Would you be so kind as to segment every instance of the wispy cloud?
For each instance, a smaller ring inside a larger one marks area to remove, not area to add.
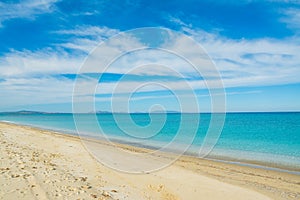
[[[180,22],[183,25],[182,30],[201,44],[212,58],[221,74],[226,87],[252,86],[282,84],[299,82],[300,70],[298,66],[300,62],[299,44],[292,39],[280,40],[263,39],[257,40],[234,40],[208,33],[202,30],[192,29]],[[118,30],[112,29],[105,27],[81,27],[71,30],[62,30],[57,32],[57,34],[71,34],[75,36],[66,43],[57,44],[58,49],[47,48],[37,51],[12,51],[4,55],[0,60],[0,71],[4,78],[15,77],[35,77],[39,75],[71,74],[75,74],[83,63],[88,51],[94,47],[105,38],[118,33]],[[164,52],[152,50],[143,52],[142,51],[122,57],[109,68],[106,73],[142,75],[150,78],[144,80],[150,80],[152,76],[171,76],[178,77],[182,76],[197,88],[201,88],[203,84],[201,80],[195,80],[195,71],[186,63],[179,59]],[[131,40],[118,41],[105,47],[103,51],[99,51],[94,55],[106,55],[115,50],[122,51],[117,48],[130,45],[129,49],[140,45],[138,41],[131,38]],[[185,49],[192,55],[194,51],[189,44],[183,44],[180,49]],[[81,50],[79,49],[85,49],[84,53],[74,55],[73,51],[68,51],[63,49]],[[91,68],[90,71],[85,71],[85,73],[99,73],[99,68]],[[175,41],[172,45],[167,47],[174,50],[178,48]],[[139,67],[147,64],[152,65],[151,70],[145,70],[145,67]],[[99,39],[95,41],[83,36],[97,37]],[[133,66],[138,66],[135,70],[128,71]],[[97,66],[97,59],[94,65]]]
[[[84,58],[97,44],[118,33],[118,30],[106,27],[86,26],[80,26],[74,29],[57,31],[50,34],[72,35],[68,40],[49,48],[45,48],[35,51],[24,50],[20,51],[11,50],[0,58],[0,72],[2,76],[0,81],[1,99],[12,105],[21,105],[27,103],[46,103],[71,102],[74,79],[62,75],[67,74],[76,74],[84,62]],[[265,38],[253,40],[234,40],[187,25],[179,19],[172,18],[172,22],[180,24],[182,32],[187,34],[202,45],[214,62],[222,77],[226,87],[241,87],[271,85],[293,83],[299,83],[300,71],[299,65],[300,61],[300,42],[294,38],[287,38],[283,40],[278,40]],[[204,82],[187,63],[178,58],[161,51],[151,50],[147,51],[138,51],[122,57],[112,64],[105,72],[117,74],[119,78],[100,83],[96,91],[97,99],[103,101],[108,99],[107,94],[111,94],[123,74],[129,74],[126,83],[120,85],[116,93],[129,93],[142,82],[153,81],[158,81],[177,91],[183,91],[191,89],[197,90],[206,88],[206,83],[210,81],[213,86],[213,79]],[[132,49],[142,45],[140,41],[131,37],[122,40],[118,40],[108,44],[102,49],[95,52],[96,56],[109,56],[116,52],[122,53],[125,49]],[[180,37],[172,43],[163,46],[175,52],[180,41],[180,48],[192,57],[197,55],[189,43],[184,43]],[[151,85],[138,92],[155,92],[169,89]],[[87,79],[81,79],[82,88],[90,88],[98,86]],[[134,97],[136,100],[154,98],[167,97],[158,95]],[[81,73],[99,73],[99,68],[91,68]],[[20,97],[10,101],[8,100],[17,90]],[[98,60],[91,60],[88,64],[95,67],[99,64]],[[79,95],[91,95],[90,93],[83,91]],[[233,92],[229,95],[235,95],[240,93]],[[38,96],[33,102],[32,96]],[[156,78],[161,79],[152,81]],[[131,70],[133,66],[137,67]]]
[[[0,26],[1,28],[3,22],[7,20],[18,18],[35,19],[36,15],[53,12],[54,10],[54,4],[59,0],[23,0],[25,1],[20,1],[20,3],[6,3],[0,2]]]
[[[287,8],[289,9],[284,9],[282,12],[284,16],[281,19],[282,22],[286,23],[289,28],[295,30],[299,36],[300,32],[300,8]]]
[[[68,54],[67,51],[47,48],[34,52],[30,51],[15,51],[13,50],[0,58],[0,72],[2,77],[7,78],[14,78],[21,77],[19,78],[28,77],[32,77],[40,75],[67,73],[76,73],[79,67],[83,60],[83,57],[78,57],[75,55]]]
[[[200,29],[194,28],[179,20],[170,19],[176,23],[179,23],[182,27],[182,31],[190,36],[202,45],[212,59],[215,63],[223,78],[224,83],[226,87],[248,86],[255,85],[271,85],[293,83],[299,83],[300,70],[299,66],[300,60],[300,39],[296,36],[279,40],[275,39],[264,38],[252,40],[240,39],[242,40],[234,40],[215,34],[208,33]]]
[[[115,35],[119,33],[120,31],[116,29],[112,29],[104,26],[103,27],[93,26],[83,25],[81,26],[77,26],[73,29],[67,29],[55,31],[54,30],[53,34],[63,35],[67,35],[71,37],[70,38],[69,40],[63,43],[57,44],[55,44],[56,46],[66,48],[68,49],[80,51],[87,54],[88,53],[100,43]]]
[[[62,30],[56,31],[53,33],[69,35],[82,36],[90,36],[95,37],[108,38],[120,32],[116,29],[112,29],[104,26],[104,27],[93,26],[81,25],[83,26],[78,26],[73,29],[66,30]]]
[[[60,79],[48,77],[39,78],[35,78],[31,77],[32,78],[10,78],[0,83],[0,91],[1,89],[0,97],[1,101],[0,108],[5,109],[16,106],[29,105],[49,103],[49,104],[54,103],[71,102],[72,91],[73,87],[73,81],[66,79]]]

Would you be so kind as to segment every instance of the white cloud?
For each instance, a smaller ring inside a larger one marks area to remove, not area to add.
[[[260,39],[258,40],[234,40],[207,33],[201,30],[193,30],[187,27],[183,27],[184,31],[186,32],[203,46],[215,63],[222,76],[227,87],[254,85],[266,85],[298,82],[300,71],[299,65],[300,61],[300,51],[299,53],[300,42],[292,38],[283,40]],[[86,35],[97,35],[99,32],[99,38],[108,37],[119,31],[106,28],[89,27],[86,34],[82,26],[74,30],[64,30],[59,33],[64,34],[72,34],[79,35],[66,43],[58,44],[58,46],[83,51],[80,55],[74,55],[62,49],[44,49],[36,52],[26,51],[12,51],[0,58],[0,71],[3,76],[20,76],[44,74],[76,73],[90,49],[94,48],[99,42],[81,36]],[[137,51],[122,57],[109,68],[106,72],[117,73],[125,73],[134,68],[130,73],[142,75],[172,75],[176,76],[176,72],[187,77],[194,74],[195,70],[175,56],[162,51],[150,50],[145,51]],[[103,59],[112,56],[144,45],[130,36],[121,40],[113,40],[98,49],[94,52],[86,65],[94,66],[82,71],[85,72],[102,72],[105,68],[99,68],[99,64]],[[165,44],[165,47],[174,51],[186,54],[191,58],[199,59],[199,54],[195,53],[196,49],[188,42],[179,37],[170,44]],[[146,65],[162,65],[167,67],[165,68],[154,67],[150,70],[140,70],[135,67]],[[173,74],[171,70],[175,71]]]
[[[103,38],[107,38],[119,33],[119,30],[115,29],[113,29],[103,26],[105,27],[92,26],[82,25],[84,26],[79,26],[75,27],[75,29],[66,30],[62,30],[56,31],[53,33],[62,34],[79,36],[90,36]]]
[[[1,90],[0,97],[1,101],[0,105],[0,109],[4,110],[10,107],[20,106],[24,105],[45,104],[71,102],[72,91],[73,87],[73,81],[66,79],[59,79],[51,77],[46,77],[42,78],[10,78],[5,81],[0,83],[0,92]]]
[[[236,80],[235,86],[246,86],[247,84],[252,85],[266,85],[292,83],[299,82],[300,70],[299,66],[300,60],[300,43],[292,39],[278,40],[262,39],[251,41],[240,41],[217,39],[203,42],[203,46],[205,47],[209,54],[215,62],[217,67],[222,75],[230,75],[229,81],[232,83]],[[223,79],[226,85],[227,80]],[[244,84],[243,81],[238,79],[244,79]]]
[[[57,51],[53,49],[44,49],[39,51],[34,52],[30,51],[13,51],[13,50],[9,53],[5,54],[0,60],[0,73],[3,78],[16,77],[27,77],[34,76],[55,74],[68,73],[76,73],[80,66],[82,62],[84,57],[79,57],[70,55],[66,52],[62,50]]]
[[[208,33],[202,30],[193,29],[189,26],[184,25],[184,22],[179,24],[183,24],[182,31],[186,33],[196,40],[206,51],[215,63],[223,78],[223,81],[226,87],[255,86],[295,83],[299,83],[300,71],[299,62],[300,64],[300,38],[296,36],[279,40],[266,38],[251,40],[241,39],[243,40],[235,40],[223,37],[219,35]],[[194,51],[188,46],[182,49],[188,49]]]
[[[72,36],[70,40],[65,43],[57,44],[55,45],[57,46],[69,49],[82,51],[83,52],[87,54],[95,48],[99,43],[104,41],[113,36],[119,33],[120,31],[116,29],[111,29],[107,27],[103,26],[105,27],[91,26],[84,25],[82,26],[78,26],[73,29],[55,31],[54,34],[68,35]]]
[[[53,12],[54,8],[54,4],[58,1],[56,0],[23,0],[25,1],[20,1],[20,3],[13,3],[15,4],[9,3],[4,3],[0,2],[0,28],[1,26],[4,21],[16,18],[21,18],[34,19],[36,15]]]
[[[37,103],[48,102],[46,103],[69,101],[72,95],[73,81],[69,79],[55,78],[48,75],[76,73],[84,61],[85,56],[100,42],[119,32],[118,30],[101,27],[92,27],[79,27],[73,30],[64,30],[56,32],[56,34],[69,34],[73,36],[67,43],[57,44],[56,48],[47,48],[37,51],[11,51],[0,58],[0,74],[6,81],[0,82],[1,98],[5,104],[16,104],[20,105],[25,102]],[[202,45],[214,62],[223,77],[223,81],[226,87],[237,87],[271,85],[293,83],[298,83],[300,75],[300,42],[299,38],[288,38],[281,40],[268,39],[246,40],[234,40],[226,38],[200,30],[193,29],[188,26],[183,26],[183,31],[188,34]],[[111,66],[106,72],[117,73],[128,73],[140,75],[166,75],[190,77],[194,75],[195,70],[178,58],[161,51],[149,50],[145,51],[138,51],[123,57]],[[143,46],[140,40],[132,37],[124,37],[122,40],[118,39],[110,41],[100,48],[95,50],[90,59],[85,65],[91,66],[81,72],[103,72],[104,68],[99,67],[99,62],[109,63],[115,56]],[[185,54],[192,60],[199,60],[199,54],[194,52],[198,49],[183,37],[179,37],[170,43],[165,43],[163,47],[180,54]],[[188,81],[170,80],[162,83],[174,90],[188,90],[190,86],[194,89],[205,89],[207,84],[218,87],[213,80],[202,81],[193,79]],[[91,95],[98,81],[81,80],[81,91],[78,95]],[[112,93],[116,83],[101,83],[97,90],[96,94],[107,94]],[[143,83],[137,81],[133,81],[121,84],[117,93],[132,92],[132,88]],[[157,91],[163,88],[155,86],[150,86],[141,91]],[[17,92],[19,97],[11,101],[8,99]],[[64,50],[64,48],[81,51],[76,53]],[[144,67],[135,68],[148,64],[148,70]],[[203,57],[202,62],[206,62],[207,57]],[[156,65],[165,65],[165,69]],[[210,70],[207,66],[203,70]],[[33,100],[32,96],[39,97]]]
[[[86,55],[91,51],[98,45],[101,40],[96,40],[98,39],[92,40],[94,39],[80,38],[76,38],[73,40],[65,43],[57,44],[55,45],[58,47],[60,47],[72,50],[79,51],[86,54]]]
[[[281,18],[281,21],[287,24],[288,27],[294,30],[299,34],[300,28],[300,9],[298,8],[289,8],[284,10],[283,9],[283,13],[284,17]]]

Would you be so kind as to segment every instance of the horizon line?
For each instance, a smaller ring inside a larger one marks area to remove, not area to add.
[[[238,113],[299,113],[300,111],[300,110],[296,110],[290,111],[292,110],[271,111],[237,111],[217,112],[184,112],[176,111],[156,112],[138,112],[140,111],[132,112],[116,112],[106,111],[86,112],[76,112],[78,113],[70,112],[52,112],[42,111],[24,110],[21,110],[17,111],[0,111],[0,114],[165,114],[163,113],[168,114],[228,114],[233,113],[231,114]]]

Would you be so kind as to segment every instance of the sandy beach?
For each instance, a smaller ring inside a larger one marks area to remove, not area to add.
[[[257,200],[270,199],[300,199],[300,179],[299,175],[248,167],[196,158],[187,156],[183,156],[170,166],[152,173],[142,174],[134,174],[118,172],[101,164],[87,151],[78,137],[30,127],[5,123],[0,123],[0,150],[1,154],[0,169],[0,199],[125,199],[136,200],[151,199],[182,200],[215,199],[233,200],[238,199],[253,199]],[[108,152],[111,157],[116,158],[121,155],[115,155],[108,145],[100,142],[94,144],[99,152]],[[120,147],[130,151],[141,151],[137,148],[121,145]]]

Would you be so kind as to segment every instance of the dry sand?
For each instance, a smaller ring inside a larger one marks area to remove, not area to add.
[[[259,169],[184,156],[170,166],[156,172],[140,175],[119,172],[104,166],[88,153],[79,138],[29,127],[4,123],[0,123],[0,199],[127,199],[131,200],[156,199],[181,199],[185,200],[212,199],[241,199],[245,200],[250,199],[260,200],[265,199],[300,199],[300,176],[281,172]],[[101,152],[108,152],[111,158],[120,156],[109,150],[109,145],[101,142],[93,145]],[[141,149],[123,145],[119,146],[130,151],[141,151]]]

